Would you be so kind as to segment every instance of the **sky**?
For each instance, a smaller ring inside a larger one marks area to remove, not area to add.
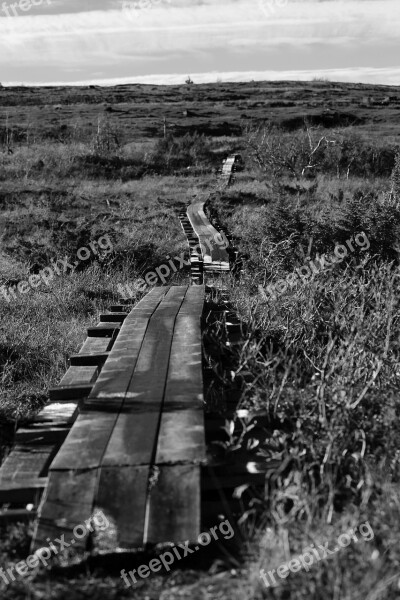
[[[400,0],[17,0],[0,0],[0,80],[4,85],[29,84],[113,84],[137,82],[181,84],[189,74],[195,83],[224,81],[277,80],[310,80],[316,77],[325,77],[333,81],[348,81],[400,85]]]

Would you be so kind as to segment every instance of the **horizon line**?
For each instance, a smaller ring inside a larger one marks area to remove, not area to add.
[[[400,87],[400,67],[369,68],[365,67],[349,67],[344,69],[320,69],[285,71],[261,71],[192,73],[186,75],[182,73],[160,74],[127,77],[107,78],[91,78],[68,82],[64,81],[42,82],[23,82],[11,81],[2,83],[2,87],[83,87],[92,85],[100,87],[112,87],[121,85],[146,85],[173,86],[186,84],[185,80],[189,75],[194,84],[215,84],[265,82],[308,82],[325,81],[329,83],[349,83],[367,85],[376,85],[390,87]]]

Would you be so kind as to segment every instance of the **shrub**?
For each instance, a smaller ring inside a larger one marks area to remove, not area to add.
[[[187,134],[181,138],[177,138],[169,135],[164,138],[159,140],[149,158],[149,168],[158,174],[172,174],[177,170],[190,167],[211,166],[213,157],[209,143],[205,136],[196,133],[192,134]]]
[[[392,201],[396,203],[400,203],[400,151],[398,151],[395,157],[395,162],[391,177],[391,183],[390,196]]]
[[[247,146],[254,161],[269,177],[275,178],[286,176],[299,180],[308,177],[314,177],[320,173],[333,175],[339,178],[344,177],[348,179],[350,175],[362,177],[388,177],[394,167],[396,151],[394,147],[382,147],[372,142],[366,140],[352,130],[330,132],[328,136],[321,128],[309,128],[306,123],[302,131],[288,133],[273,127],[266,129],[250,130],[247,135]]]

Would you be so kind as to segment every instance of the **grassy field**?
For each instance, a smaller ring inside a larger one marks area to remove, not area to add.
[[[214,191],[216,170],[222,158],[232,151],[242,153],[246,165],[230,188],[216,192],[209,210],[231,233],[244,261],[240,277],[227,279],[230,298],[243,324],[242,341],[231,348],[232,379],[240,394],[240,415],[228,428],[219,450],[231,457],[243,456],[266,469],[266,495],[254,488],[238,489],[244,507],[235,546],[204,564],[179,565],[177,571],[142,581],[133,589],[126,589],[117,569],[89,568],[72,571],[35,571],[29,579],[6,586],[0,579],[1,596],[10,600],[84,598],[192,599],[197,600],[304,599],[372,600],[397,598],[400,585],[398,539],[400,534],[398,413],[400,321],[398,300],[400,205],[397,111],[400,105],[399,89],[321,82],[298,84],[293,82],[177,87],[130,86],[106,89],[0,89],[2,152],[0,156],[0,284],[6,292],[66,256],[74,260],[79,250],[102,238],[110,241],[71,270],[8,301],[0,295],[0,450],[6,453],[16,426],[47,402],[47,388],[62,378],[68,356],[77,351],[96,315],[119,297],[118,285],[131,285],[148,271],[187,250],[177,215],[196,193]],[[30,529],[20,525],[1,530],[0,567],[27,557]],[[275,571],[314,544],[341,549],[323,561],[280,578]],[[181,269],[167,283],[189,282],[188,269]],[[338,539],[353,528],[348,547],[338,547]],[[269,588],[259,576],[274,569],[276,586],[268,575]],[[250,418],[255,412],[260,425],[252,430]],[[170,126],[163,138],[163,116]],[[218,303],[218,292],[208,299]],[[138,300],[147,290],[135,293]]]

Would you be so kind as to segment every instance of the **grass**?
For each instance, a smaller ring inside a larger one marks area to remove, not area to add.
[[[248,517],[253,520],[260,537],[250,545],[250,569],[248,573],[255,598],[325,598],[327,593],[334,599],[397,598],[399,557],[394,541],[400,534],[398,523],[398,412],[399,302],[396,292],[400,271],[396,247],[399,234],[400,214],[385,192],[384,180],[338,180],[319,173],[310,192],[287,195],[282,187],[279,195],[271,194],[271,182],[262,174],[253,185],[245,177],[220,197],[214,208],[223,222],[235,236],[237,245],[245,260],[241,279],[230,286],[231,297],[245,325],[246,340],[238,352],[236,377],[243,383],[240,408],[263,415],[264,435],[254,434],[253,460],[266,460],[268,493]],[[375,533],[371,541],[346,548],[329,561],[281,580],[274,590],[265,588],[259,578],[259,568],[274,569],[313,542],[334,542],[340,534],[367,520]],[[258,291],[258,284],[274,283],[322,252],[333,253],[334,245],[363,230],[372,244],[368,252],[352,255],[342,263],[265,301]],[[340,200],[326,191],[339,187],[346,191]],[[251,201],[242,200],[241,185],[245,194],[251,193]],[[391,183],[386,179],[386,193]]]
[[[400,223],[397,170],[392,180],[386,159],[368,171],[340,169],[339,176],[332,166],[339,156],[326,155],[314,172],[301,177],[298,169],[269,170],[268,161],[260,164],[246,148],[246,139],[184,137],[109,147],[109,129],[103,138],[17,145],[13,155],[2,155],[0,175],[4,183],[1,199],[2,252],[0,256],[0,281],[6,285],[14,284],[48,265],[51,259],[74,253],[101,235],[110,235],[114,251],[102,261],[92,259],[81,269],[8,304],[0,298],[0,357],[2,436],[4,451],[16,425],[47,402],[47,387],[57,382],[65,370],[67,356],[77,351],[85,336],[85,330],[109,304],[118,299],[117,285],[133,281],[187,247],[177,216],[193,194],[213,188],[215,167],[223,154],[242,147],[246,166],[229,189],[217,192],[211,209],[232,234],[245,262],[240,279],[228,279],[230,299],[243,323],[243,340],[230,348],[235,386],[240,390],[241,416],[234,420],[230,441],[221,444],[225,452],[246,457],[266,469],[266,494],[258,489],[237,490],[246,500],[240,521],[243,538],[239,554],[213,562],[211,569],[193,571],[181,564],[176,572],[144,580],[134,589],[126,590],[117,573],[95,568],[84,573],[34,572],[32,580],[1,587],[8,600],[73,597],[191,599],[292,599],[390,600],[398,596],[399,480],[398,370],[400,327],[397,284],[400,273],[397,246]],[[313,543],[334,545],[339,535],[368,521],[372,525],[373,539],[350,544],[328,560],[279,580],[279,586],[267,589],[260,579],[260,568],[275,569]],[[257,287],[285,278],[309,259],[327,252],[362,231],[369,238],[370,249],[352,253],[341,263],[265,302]],[[0,548],[1,565],[26,557],[29,531],[20,525],[2,532]],[[376,149],[394,165],[393,143],[356,137],[338,129],[342,140],[352,139],[353,149]],[[276,133],[284,157],[288,136]],[[259,425],[252,430],[249,414],[258,413]],[[187,272],[180,272],[170,282],[188,281]],[[212,343],[222,345],[222,337],[215,336]],[[304,137],[300,132],[297,149]]]

